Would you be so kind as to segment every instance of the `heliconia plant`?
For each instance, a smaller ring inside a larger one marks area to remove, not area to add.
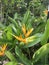
[[[49,49],[48,46],[49,48],[49,43],[47,43],[49,38],[49,19],[47,20],[47,17],[45,20],[46,14],[45,17],[42,17],[44,18],[39,20],[42,20],[38,23],[37,28],[34,28],[33,24],[35,23],[31,20],[35,19],[33,20],[35,21],[36,20],[36,24],[39,19],[35,20],[37,19],[36,18],[34,19],[34,16],[32,18],[30,10],[28,9],[26,13],[24,14],[24,18],[23,16],[21,20],[17,20],[16,18],[17,17],[13,18],[9,16],[8,17],[9,25],[8,26],[4,26],[3,23],[1,27],[2,33],[0,40],[0,45],[1,43],[0,50],[1,48],[0,53],[0,57],[3,57],[1,56],[5,57],[6,56],[9,60],[9,62],[4,65],[14,65],[12,64],[17,65],[36,65],[36,62],[37,64],[39,60],[41,64],[42,59],[41,61],[42,56],[44,58],[45,55],[49,53]],[[39,44],[41,46],[35,50],[36,49],[34,49],[37,44],[37,48]],[[40,31],[42,30],[39,28],[43,28],[44,26],[44,31]],[[18,14],[14,15],[16,16]],[[47,21],[47,22],[45,21],[46,19]],[[3,25],[4,27],[5,28],[2,27]],[[43,60],[44,64],[45,64],[45,63]],[[44,19],[44,23],[43,21]],[[31,48],[31,52],[30,50]]]

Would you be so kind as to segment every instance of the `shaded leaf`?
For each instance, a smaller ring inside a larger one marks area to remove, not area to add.
[[[31,63],[27,58],[22,52],[20,48],[19,50],[19,47],[16,46],[15,51],[16,54],[25,65],[31,65]]]
[[[28,20],[30,16],[30,11],[29,10],[25,13],[22,23],[26,23],[24,24],[28,23]]]
[[[18,24],[13,18],[9,17],[7,18],[15,25],[17,26],[15,27],[19,27]]]

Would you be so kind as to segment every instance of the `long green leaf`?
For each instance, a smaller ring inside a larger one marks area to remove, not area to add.
[[[19,65],[15,62],[9,62],[4,65]]]
[[[25,65],[31,65],[31,63],[27,58],[22,52],[20,48],[19,50],[19,47],[16,46],[15,51],[16,54]]]
[[[9,27],[6,34],[8,40],[12,40],[12,36],[9,34],[13,32],[11,27],[9,25]]]
[[[42,45],[46,43],[47,43],[48,37],[49,39],[49,20],[48,18],[47,23],[45,29],[41,42]]]
[[[36,62],[47,54],[49,53],[49,43],[48,43],[44,45],[35,52],[32,59],[33,59],[34,62]]]
[[[10,51],[5,51],[5,55],[9,58],[9,60],[18,62],[16,60],[16,59]]]
[[[24,44],[24,48],[31,47],[35,45],[41,41],[42,34],[39,33],[34,35],[35,37],[35,39],[31,39],[33,41],[31,42],[30,42],[25,45]],[[28,39],[29,41],[30,39],[30,38]]]
[[[9,17],[8,18],[12,23],[16,25],[16,27],[19,27],[18,24],[13,18]]]
[[[30,11],[28,9],[24,16],[22,23],[26,23],[25,24],[27,23],[30,16]]]

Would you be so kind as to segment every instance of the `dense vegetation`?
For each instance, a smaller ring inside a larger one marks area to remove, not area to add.
[[[7,61],[7,63],[3,65],[49,65],[49,60],[48,62],[49,58],[49,19],[47,18],[48,14],[47,7],[49,2],[46,0],[1,0],[0,3],[1,7],[0,8],[0,60],[1,62],[6,61]]]

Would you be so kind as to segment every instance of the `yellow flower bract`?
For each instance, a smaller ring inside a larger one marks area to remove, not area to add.
[[[0,56],[3,56],[6,48],[7,46],[7,44],[3,44],[5,45],[2,45],[0,52]]]
[[[26,43],[26,38],[32,33],[33,29],[32,27],[31,29],[27,31],[25,24],[23,24],[22,29],[23,35],[24,33],[25,39],[24,37],[23,39],[21,34],[19,37],[12,34],[12,36],[13,36],[18,40],[22,42]]]

